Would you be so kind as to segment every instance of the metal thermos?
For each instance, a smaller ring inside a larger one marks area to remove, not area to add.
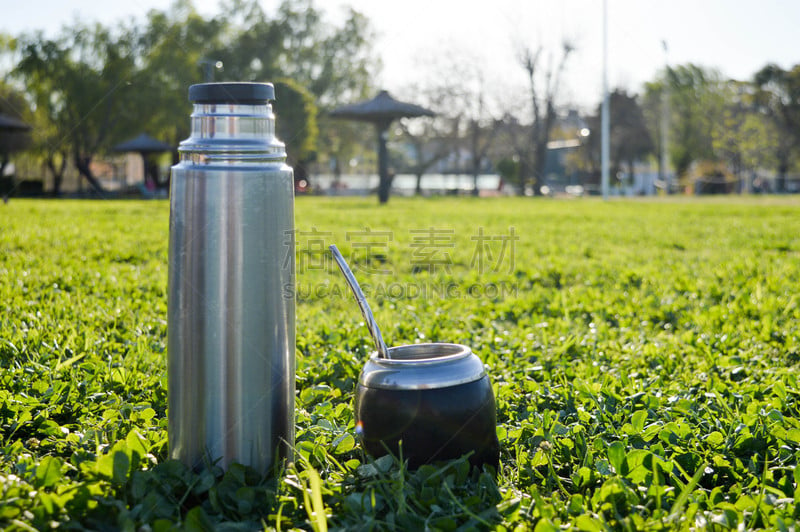
[[[290,454],[294,441],[295,344],[293,171],[286,163],[285,146],[275,136],[275,119],[269,102],[275,99],[273,85],[260,83],[209,83],[190,86],[189,98],[193,105],[190,137],[179,144],[180,162],[171,169],[168,304],[168,420],[170,455],[194,468],[213,463],[225,467],[236,462],[266,473],[274,472]]]

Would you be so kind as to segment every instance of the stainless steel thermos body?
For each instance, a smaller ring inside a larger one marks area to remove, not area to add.
[[[274,88],[269,84],[245,83],[213,83],[190,86],[189,97],[193,104],[191,136],[179,145],[180,162],[172,168],[170,197],[168,309],[168,425],[170,455],[195,468],[211,462],[226,467],[234,461],[267,473],[274,470],[290,455],[294,440],[295,342],[293,172],[285,163],[284,145],[274,137],[274,117],[269,101],[274,99]]]

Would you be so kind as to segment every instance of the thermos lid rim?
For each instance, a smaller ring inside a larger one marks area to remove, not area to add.
[[[262,104],[275,99],[275,92],[273,84],[269,83],[235,82],[224,82],[220,83],[207,83],[191,85],[189,89],[189,100],[194,103],[230,103],[247,105],[248,104],[255,105]]]

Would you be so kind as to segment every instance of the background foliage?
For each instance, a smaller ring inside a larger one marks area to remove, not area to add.
[[[189,0],[177,0],[164,10],[150,10],[143,21],[134,20],[112,27],[74,23],[52,37],[38,32],[0,39],[0,51],[13,67],[2,76],[28,96],[28,103],[42,123],[56,128],[59,134],[40,138],[39,149],[60,158],[65,154],[85,179],[97,190],[102,189],[89,163],[98,155],[110,154],[114,145],[144,132],[176,147],[189,133],[188,86],[205,81],[282,81],[288,99],[284,109],[293,131],[304,134],[301,143],[289,138],[290,157],[297,166],[313,160],[318,141],[317,114],[336,105],[365,97],[371,90],[371,76],[379,65],[368,47],[373,34],[367,19],[350,9],[339,26],[333,25],[311,1],[285,1],[269,17],[256,0],[231,0],[217,16],[202,18]]]
[[[0,529],[27,530],[59,526],[100,530],[175,529],[249,530],[267,528],[483,529],[606,530],[698,528],[791,530],[797,526],[798,508],[800,309],[796,287],[800,273],[800,205],[793,199],[631,202],[503,200],[398,200],[380,209],[367,199],[298,198],[297,461],[278,481],[263,481],[245,468],[192,472],[167,458],[165,351],[168,204],[162,202],[12,201],[4,207],[0,238],[0,453]],[[390,344],[446,340],[470,345],[488,366],[496,394],[502,465],[497,473],[470,471],[463,459],[410,472],[390,459],[373,460],[363,454],[355,438],[351,403],[358,372],[371,347],[366,329],[333,264],[319,250],[335,242],[357,269]],[[513,258],[498,247],[516,235]],[[430,247],[431,235],[452,246]]]
[[[7,71],[0,72],[0,97],[35,126],[29,158],[40,164],[27,165],[39,174],[21,177],[41,179],[49,171],[54,195],[58,195],[65,171],[72,166],[98,191],[101,186],[90,163],[111,153],[114,145],[144,132],[174,146],[189,135],[187,86],[204,81],[288,81],[306,96],[277,102],[279,125],[286,114],[294,132],[303,131],[303,143],[288,143],[295,167],[323,173],[374,172],[374,136],[369,128],[326,118],[330,109],[374,96],[381,62],[374,54],[375,34],[368,18],[355,10],[347,10],[337,23],[312,0],[284,1],[267,13],[256,0],[228,0],[214,16],[200,16],[190,0],[176,0],[164,9],[150,10],[144,18],[121,21],[113,27],[76,21],[53,36],[38,32],[0,36],[0,56]],[[398,90],[399,96],[437,111],[437,118],[399,124],[391,132],[391,165],[396,172],[417,174],[419,193],[424,172],[473,174],[497,171],[517,191],[538,194],[547,180],[548,141],[582,142],[567,171],[583,185],[599,185],[599,110],[585,109],[581,125],[570,124],[567,111],[578,105],[565,99],[569,89],[559,81],[576,47],[566,39],[559,50],[520,46],[516,63],[529,82],[523,87],[509,87],[487,75],[486,66],[461,50],[437,50]],[[642,88],[617,88],[611,92],[611,143],[613,185],[631,184],[634,162],[654,162],[666,145],[670,166],[685,188],[723,177],[724,189],[749,191],[767,177],[773,192],[797,191],[798,147],[800,143],[800,64],[785,68],[769,63],[748,79],[733,80],[701,64],[668,65]],[[0,135],[0,154],[19,149]],[[670,169],[658,168],[662,182]],[[580,131],[589,124],[591,135]],[[8,96],[23,94],[23,101]]]

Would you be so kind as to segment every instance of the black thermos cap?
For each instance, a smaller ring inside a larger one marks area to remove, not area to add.
[[[259,105],[275,99],[274,86],[270,83],[234,82],[222,82],[220,83],[207,83],[191,85],[189,89],[189,100],[194,103],[228,103],[250,105]]]

